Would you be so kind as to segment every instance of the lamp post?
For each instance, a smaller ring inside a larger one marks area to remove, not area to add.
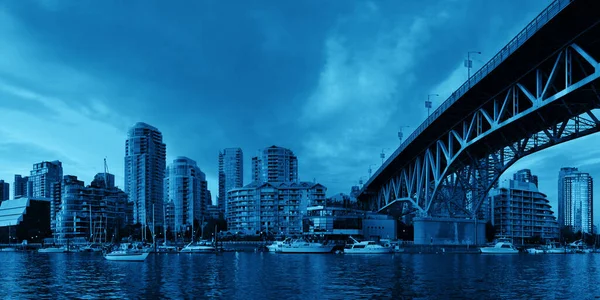
[[[400,128],[398,132],[398,136],[400,143],[402,143],[403,137],[403,128],[407,128],[411,126],[400,126]]]
[[[382,160],[381,165],[383,166],[384,161],[385,157],[385,152],[383,151],[388,150],[390,150],[390,148],[386,148],[382,149],[382,150],[380,154],[381,162]]]
[[[375,164],[370,164],[369,167],[368,171],[369,173],[369,179],[371,176],[372,172],[372,168],[370,167],[377,165]]]
[[[439,96],[439,94],[429,94],[428,97],[427,101],[425,103],[425,107],[427,108],[428,112],[428,118],[430,114],[430,110],[432,107],[431,96]]]
[[[477,54],[481,55],[481,52],[479,51],[468,51],[467,54],[467,60],[465,60],[464,65],[468,70],[468,76],[467,80],[471,79],[470,78],[470,70],[472,67],[472,62],[470,59],[470,55],[473,54]]]

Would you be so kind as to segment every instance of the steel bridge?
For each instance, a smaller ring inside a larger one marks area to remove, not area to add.
[[[477,218],[482,203],[503,172],[521,158],[546,148],[600,131],[600,121],[593,112],[600,106],[600,0],[555,0],[494,57],[457,90],[412,133],[364,185],[358,198],[369,210],[382,211],[395,207],[420,216],[439,216]]]

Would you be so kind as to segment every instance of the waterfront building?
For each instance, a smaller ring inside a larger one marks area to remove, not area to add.
[[[227,148],[222,151],[219,151],[219,170],[218,179],[219,183],[218,200],[217,206],[226,214],[227,212],[227,205],[226,192],[234,188],[239,188],[243,187],[243,153],[241,148]]]
[[[229,211],[227,217],[228,229],[235,232],[241,232],[252,234],[268,231],[275,234],[302,234],[302,218],[306,213],[309,206],[325,205],[326,187],[318,183],[306,182],[254,182],[241,188],[231,190],[227,192]]]
[[[167,216],[169,228],[173,233],[182,233],[190,229],[194,221],[200,222],[206,213],[206,208],[210,200],[207,185],[206,176],[197,165],[195,161],[185,157],[177,157],[167,169],[164,181],[165,200],[169,205],[168,210],[170,215]]]
[[[559,206],[562,210],[558,211],[562,221],[561,226],[570,226],[574,233],[579,231],[589,233],[593,233],[593,179],[589,173],[580,172],[577,168],[562,168],[559,174]]]
[[[129,201],[133,202],[133,213],[134,223],[141,224],[145,228],[149,227],[153,228],[152,220],[155,219],[157,224],[162,224],[163,220],[163,211],[164,183],[166,163],[166,146],[163,142],[162,133],[156,128],[145,123],[139,122],[134,125],[128,132],[125,147],[125,193],[129,196]],[[146,230],[142,230],[143,238],[145,238]]]
[[[34,198],[43,198],[50,199],[52,195],[52,189],[53,183],[61,181],[63,173],[62,163],[57,160],[55,161],[46,161],[34,164],[28,180],[28,188],[27,195]]]
[[[36,243],[51,235],[50,224],[50,201],[44,198],[33,198],[21,197],[21,198],[2,201],[0,204],[0,243],[7,243],[16,244],[25,240]]]
[[[298,163],[297,158],[291,150],[284,148],[275,146],[271,146],[260,151],[259,155],[252,158],[252,171],[253,181],[264,183],[265,182],[298,182]]]
[[[29,177],[27,176],[22,177],[21,175],[17,174],[16,174],[14,178],[13,189],[13,198],[15,199],[23,197],[28,197],[27,190],[28,181]]]
[[[127,194],[114,185],[114,174],[100,173],[95,176],[93,181],[87,186],[75,176],[66,175],[60,183],[55,185],[53,202],[60,204],[60,208],[56,211],[56,222],[52,224],[54,236],[57,243],[63,244],[68,240],[76,239],[99,242],[112,242],[118,231],[127,225],[133,224],[133,203],[128,201]]]
[[[520,172],[518,176],[513,176],[521,180],[510,180],[498,188],[491,190],[488,196],[488,199],[491,211],[489,214],[491,223],[496,228],[496,235],[512,238],[515,243],[525,243],[532,238],[551,239],[555,239],[559,237],[559,227],[546,195],[541,193],[533,180],[527,181],[527,177],[521,175],[527,172]]]
[[[573,173],[578,172],[578,169],[573,167],[564,167],[559,170],[558,185],[558,210],[557,214],[558,214],[557,218],[558,220],[559,226],[567,226],[565,219],[565,202],[566,200],[564,196],[564,177],[569,174]]]
[[[10,196],[9,197],[10,188],[9,183],[5,182],[4,181],[4,180],[0,180],[0,202],[6,200],[8,200]]]

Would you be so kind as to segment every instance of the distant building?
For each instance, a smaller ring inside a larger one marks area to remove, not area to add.
[[[574,168],[571,168],[565,171],[564,167],[559,174],[559,198],[560,200],[559,205],[563,210],[558,214],[563,216],[562,219],[563,221],[562,226],[570,226],[574,232],[581,231],[587,233],[593,233],[593,179],[589,173],[581,172]]]
[[[207,208],[207,215],[209,219],[218,219],[221,217],[222,213],[218,205],[209,205]]]
[[[219,183],[218,200],[217,206],[226,214],[227,212],[227,205],[226,192],[234,188],[239,188],[243,187],[243,153],[241,148],[227,148],[219,152],[219,170],[218,179]]]
[[[60,208],[56,212],[56,222],[52,225],[56,243],[64,244],[67,239],[84,239],[88,241],[103,242],[112,242],[118,231],[127,225],[133,224],[133,203],[128,202],[127,195],[123,191],[114,186],[114,175],[107,173],[101,173],[96,175],[94,179],[89,186],[85,186],[83,181],[78,180],[76,176],[66,175],[60,183],[55,186],[53,202],[60,204]]]
[[[489,203],[492,210],[489,214],[492,224],[496,229],[496,235],[505,237],[512,238],[515,243],[526,243],[530,238],[555,239],[559,237],[559,227],[546,195],[539,191],[534,181],[520,181],[527,180],[525,176],[514,176],[521,180],[510,180],[506,186],[502,186],[491,191],[488,196]]]
[[[269,182],[265,183],[254,182],[239,189],[233,189],[227,192],[229,210],[227,220],[229,230],[252,234],[267,231],[277,234],[302,234],[302,220],[307,211],[307,207],[312,206],[325,205],[326,187],[318,183],[304,182]]]
[[[291,150],[284,148],[275,146],[271,146],[262,150],[258,156],[252,158],[252,171],[253,181],[264,183],[265,182],[298,182],[298,163],[297,158]]]
[[[4,181],[4,180],[0,180],[0,202],[6,200],[8,200],[10,196],[9,197],[10,188],[9,183],[5,182]]]
[[[29,242],[39,242],[51,235],[50,224],[50,202],[46,199],[27,198],[23,197],[21,198],[2,201],[0,204],[0,239],[1,243],[5,243],[9,242],[13,244],[19,243],[26,239]]]
[[[134,205],[134,223],[142,224],[144,228],[153,227],[152,220],[155,219],[157,224],[162,224],[163,220],[163,199],[164,195],[163,186],[163,181],[165,177],[166,159],[166,146],[163,142],[162,133],[156,128],[145,123],[139,122],[134,125],[128,132],[125,148],[125,190],[130,200]],[[142,230],[143,238],[145,238],[146,230]]]
[[[58,161],[46,161],[34,164],[28,180],[28,188],[27,195],[34,198],[43,198],[50,199],[52,196],[52,189],[53,183],[61,181],[63,174],[62,162]]]
[[[529,169],[518,170],[514,175],[513,173],[513,178],[515,181],[524,182],[529,182],[534,183],[537,188],[538,186],[538,176],[534,175],[531,174],[531,170]]]
[[[205,175],[197,165],[195,161],[185,157],[177,157],[167,169],[164,181],[165,200],[169,205],[169,211],[172,215],[167,216],[171,230],[175,233],[183,233],[189,229],[195,220],[201,222],[202,216],[206,214],[206,208],[210,199]]]
[[[28,176],[22,177],[23,176],[17,174],[14,178],[13,191],[13,198],[18,199],[16,198],[26,197],[31,196],[27,194],[27,186],[29,177]]]

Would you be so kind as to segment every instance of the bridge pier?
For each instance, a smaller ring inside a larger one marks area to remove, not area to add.
[[[414,228],[414,244],[419,245],[482,245],[486,243],[485,232],[485,221],[478,220],[476,223],[474,219],[456,218],[415,217],[413,220]],[[477,225],[477,233],[475,229]]]

